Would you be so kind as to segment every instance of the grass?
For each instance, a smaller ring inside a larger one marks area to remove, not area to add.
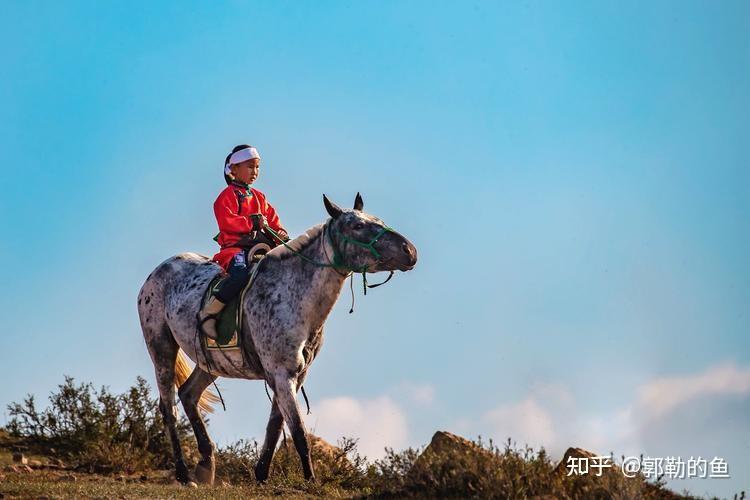
[[[0,430],[0,498],[404,498],[510,498],[565,499],[596,498],[617,500],[634,498],[655,499],[695,498],[670,492],[662,483],[646,481],[643,477],[627,478],[617,469],[609,469],[601,478],[592,475],[569,477],[557,470],[544,449],[517,448],[509,442],[500,448],[492,442],[471,441],[445,433],[436,433],[431,444],[424,448],[399,451],[389,450],[383,459],[369,463],[358,454],[355,440],[343,439],[334,447],[316,438],[310,441],[317,483],[308,483],[302,476],[299,459],[292,445],[282,445],[274,457],[268,481],[262,485],[255,484],[253,470],[259,454],[259,444],[253,440],[243,440],[218,450],[216,456],[217,473],[216,486],[187,487],[175,483],[172,474],[169,444],[165,438],[156,403],[143,379],[123,395],[110,394],[104,387],[97,393],[90,384],[77,385],[68,377],[57,393],[53,393],[48,408],[38,410],[31,395],[21,404],[9,404],[11,419],[7,430]],[[11,470],[13,451],[23,451],[28,458],[38,460],[43,466],[24,472]],[[194,440],[183,420],[180,431],[188,462],[194,464],[197,458]],[[50,467],[58,460],[64,461],[64,467]]]
[[[211,487],[201,486],[194,488],[173,484],[162,484],[152,481],[141,481],[136,478],[124,481],[109,477],[93,474],[76,474],[77,481],[61,481],[59,474],[36,471],[32,473],[5,473],[0,486],[0,492],[7,498],[38,498],[42,497],[53,498],[120,498],[127,499],[150,498],[179,498],[183,499],[226,498],[287,498],[314,497],[301,491],[290,490],[286,492],[273,488],[242,486]]]

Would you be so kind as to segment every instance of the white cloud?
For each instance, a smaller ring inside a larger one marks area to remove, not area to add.
[[[509,437],[519,446],[528,445],[536,449],[543,447],[552,454],[561,454],[573,441],[578,446],[594,447],[600,444],[598,428],[604,427],[603,422],[590,419],[582,419],[578,413],[573,394],[562,384],[541,384],[533,387],[527,396],[519,402],[500,405],[482,415],[478,427],[484,434],[503,444]]]
[[[654,380],[642,386],[638,392],[638,397],[635,407],[638,414],[649,420],[660,418],[688,402],[701,397],[720,395],[741,395],[750,393],[750,368],[738,368],[734,363],[726,363],[709,369],[699,374],[680,377],[666,377]]]
[[[568,446],[578,446],[600,453],[614,453],[638,454],[653,443],[653,435],[661,433],[666,435],[677,419],[676,412],[700,403],[707,397],[725,398],[750,395],[750,368],[739,368],[733,362],[712,367],[700,373],[677,377],[665,377],[646,382],[636,390],[634,401],[608,412],[594,413],[582,411],[567,388],[559,384],[535,386],[521,401],[500,405],[482,415],[479,422],[472,425],[462,421],[462,427],[485,433],[502,443],[509,437],[520,445],[528,444],[536,448],[543,446],[554,456],[562,454]],[[716,419],[721,422],[721,414]],[[693,432],[703,432],[702,428]]]
[[[358,438],[358,451],[370,459],[383,458],[385,446],[399,450],[407,446],[407,419],[400,407],[388,395],[372,399],[359,399],[343,396],[326,399],[315,405],[312,414],[305,417],[306,424],[313,433],[334,444],[342,437]]]
[[[555,437],[551,415],[545,410],[535,398],[531,396],[516,404],[503,405],[487,413],[483,418],[492,425],[495,435],[503,440],[509,437],[520,444],[527,444],[534,447],[545,446],[550,446]]]

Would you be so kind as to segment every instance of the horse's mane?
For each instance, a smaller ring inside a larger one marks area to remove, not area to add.
[[[267,257],[283,260],[287,259],[296,255],[296,253],[302,252],[316,240],[318,236],[322,233],[325,223],[321,223],[310,228],[301,235],[287,242],[286,245],[280,245],[268,252]],[[290,250],[287,246],[291,247],[294,251]]]

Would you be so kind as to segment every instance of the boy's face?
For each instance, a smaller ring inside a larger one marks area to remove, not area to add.
[[[247,184],[252,184],[257,178],[259,174],[259,170],[260,160],[256,158],[244,161],[230,166],[232,174],[237,181]]]

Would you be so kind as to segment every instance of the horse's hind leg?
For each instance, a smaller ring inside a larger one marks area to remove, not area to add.
[[[255,468],[255,477],[258,482],[264,482],[268,477],[270,467],[279,438],[284,421],[276,397],[273,400],[271,412],[267,426],[265,439],[258,462]]]
[[[215,474],[214,446],[208,434],[205,424],[198,408],[198,403],[205,389],[217,378],[196,366],[187,381],[178,389],[179,396],[188,418],[191,424],[197,441],[201,459],[195,469],[195,476],[198,482],[213,485]]]
[[[155,369],[157,387],[160,395],[159,406],[165,425],[169,433],[174,455],[177,481],[185,484],[189,482],[189,473],[185,462],[176,427],[177,419],[175,400],[175,364],[179,348],[166,324],[154,325],[148,319],[142,320],[142,326],[148,350],[152,359]]]
[[[275,376],[273,386],[275,394],[275,398],[278,402],[279,408],[291,432],[294,444],[301,460],[304,476],[306,480],[315,481],[315,476],[313,470],[308,439],[305,428],[296,399],[297,379],[282,371]]]

